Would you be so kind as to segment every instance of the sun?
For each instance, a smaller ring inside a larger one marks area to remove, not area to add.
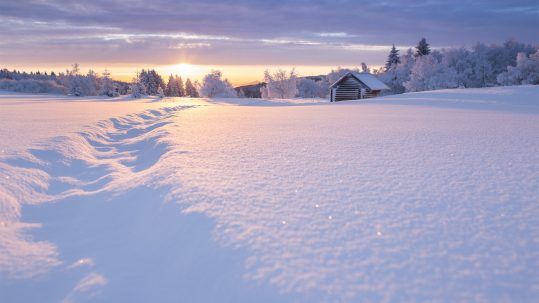
[[[180,75],[185,76],[191,75],[195,72],[195,68],[193,65],[186,63],[182,63],[175,66],[175,68],[178,72]]]
[[[188,77],[193,81],[194,81],[200,78],[203,74],[207,72],[207,68],[204,66],[183,62],[181,63],[164,66],[159,70],[166,75],[177,75],[184,78],[184,82]]]

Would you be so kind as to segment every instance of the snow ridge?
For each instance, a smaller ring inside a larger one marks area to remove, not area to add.
[[[10,277],[25,278],[40,274],[61,263],[54,245],[43,241],[34,241],[24,232],[30,228],[36,228],[41,225],[21,222],[21,209],[24,204],[37,204],[53,202],[74,196],[90,195],[106,191],[114,192],[126,190],[144,183],[156,163],[171,150],[171,142],[166,139],[168,132],[164,127],[169,124],[176,113],[192,106],[175,106],[107,120],[76,134],[58,137],[47,143],[29,150],[21,155],[0,157],[0,275],[5,274]]]

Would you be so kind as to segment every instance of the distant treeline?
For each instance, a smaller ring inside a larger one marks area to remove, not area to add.
[[[408,49],[404,55],[400,56],[394,45],[389,54],[385,67],[375,72],[380,79],[393,89],[390,93],[400,93],[412,91],[420,91],[450,88],[478,88],[482,87],[531,84],[539,84],[539,48],[531,45],[518,42],[510,39],[501,45],[477,43],[471,49],[461,48],[453,48],[437,50],[432,50],[424,37],[414,49]]]
[[[121,81],[112,80],[108,71],[106,69],[101,76],[91,70],[85,75],[80,74],[80,70],[78,64],[74,64],[72,68],[61,73],[49,72],[51,73],[37,71],[28,73],[15,70],[0,69],[0,89],[10,90],[19,92],[38,93],[67,94],[78,96],[92,96],[103,95],[112,97],[129,93],[129,83]]]
[[[181,77],[170,75],[167,83],[165,83],[160,75],[154,70],[141,70],[137,75],[131,84],[123,81],[112,80],[110,72],[106,70],[100,75],[91,70],[82,75],[78,64],[74,64],[71,69],[61,73],[49,72],[23,72],[15,70],[0,69],[0,89],[22,92],[33,93],[41,93],[64,94],[76,96],[106,96],[113,97],[126,94],[176,96],[180,97],[185,96],[197,97],[198,93],[195,85],[189,78],[184,82]]]

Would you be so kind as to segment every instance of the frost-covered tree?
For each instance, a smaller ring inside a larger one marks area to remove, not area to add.
[[[197,90],[195,86],[188,77],[185,83],[185,95],[189,97],[193,97],[194,98],[199,97]]]
[[[490,55],[489,54],[490,52],[489,47],[483,44],[479,43],[474,46],[472,53],[473,71],[471,80],[473,84],[472,83],[471,87],[483,87],[490,86],[494,85],[495,76],[493,70],[493,65],[491,60],[489,60]]]
[[[528,56],[529,55],[536,52],[536,50],[533,46],[518,42],[513,39],[509,39],[501,45],[491,45],[488,49],[488,60],[492,63],[493,80],[495,80],[496,75],[506,71],[507,66],[515,66],[516,64],[517,56],[519,53],[523,53]]]
[[[425,38],[422,38],[416,47],[416,56],[423,56],[428,55],[432,52],[431,51],[430,47]]]
[[[278,69],[272,73],[267,69],[264,74],[264,78],[266,85],[261,88],[261,93],[263,98],[267,98],[271,99],[276,98],[282,99],[293,98],[298,94],[297,85],[297,76],[294,69],[289,72],[282,69]]]
[[[82,95],[85,96],[93,96],[98,95],[99,87],[99,78],[97,74],[92,70],[90,69],[85,77],[82,78],[82,84],[83,86],[82,91],[83,91]]]
[[[75,96],[83,96],[83,76],[80,75],[80,69],[79,65],[75,62],[70,70],[66,70],[66,72],[61,78],[61,82],[67,89],[67,94]]]
[[[326,76],[319,81],[316,82],[316,83],[318,87],[318,93],[319,91],[318,97],[323,98],[325,98],[329,96],[329,88],[332,83],[330,84]]]
[[[404,83],[404,87],[409,91],[420,91],[450,88],[454,88],[458,87],[458,79],[455,70],[449,67],[436,59],[436,57],[431,54],[418,57],[414,64],[411,71],[410,80]]]
[[[147,94],[145,85],[144,84],[141,78],[141,74],[137,72],[137,75],[133,80],[130,87],[131,94],[133,98],[141,98],[142,96]]]
[[[109,96],[110,97],[114,97],[119,95],[115,84],[111,78],[111,74],[110,73],[106,68],[102,75],[101,81],[101,85],[99,93],[101,95]]]
[[[478,42],[471,51],[472,63],[474,67],[473,82],[474,82],[472,87],[477,87],[494,86],[498,84],[497,77],[500,74],[506,71],[508,66],[516,66],[516,62],[518,53],[523,53],[528,56],[536,51],[536,48],[529,45],[512,40],[508,40],[501,45],[486,45]]]
[[[298,82],[297,88],[298,92],[297,96],[301,98],[313,98],[320,97],[321,91],[320,92],[321,88],[318,84],[317,81],[311,79],[305,78],[301,78]]]
[[[65,74],[60,77],[60,81],[62,85],[66,87],[68,94],[75,96],[92,96],[97,95],[98,89],[98,77],[96,73],[91,70],[85,75],[80,74],[80,68],[78,64],[74,64],[70,70],[67,70]]]
[[[464,48],[455,48],[443,51],[442,63],[448,67],[453,69],[457,74],[458,87],[474,87],[474,63],[472,55],[470,51]]]
[[[214,70],[203,78],[202,83],[199,88],[199,94],[204,97],[213,98],[215,97],[220,98],[230,98],[237,97],[237,93],[228,81],[227,79],[223,79],[221,71]]]
[[[507,71],[502,73],[497,76],[497,80],[499,84],[504,85],[534,84],[535,85],[539,84],[539,50],[534,53],[528,56],[524,52],[518,53],[516,61],[516,66],[508,66]]]
[[[400,64],[401,62],[399,54],[398,55],[399,50],[397,50],[394,44],[393,44],[392,48],[389,53],[388,58],[385,65],[385,70],[386,72]]]

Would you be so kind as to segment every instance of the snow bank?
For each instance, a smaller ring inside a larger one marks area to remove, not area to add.
[[[380,98],[372,99],[372,102],[415,105],[426,105],[435,106],[486,109],[497,109],[505,111],[532,111],[536,112],[539,111],[539,86],[534,85],[518,86],[463,89],[450,89],[420,92],[386,96]]]
[[[104,191],[112,192],[118,190],[125,191],[145,183],[141,180],[150,172],[146,170],[158,161],[168,148],[164,138],[167,133],[160,129],[167,124],[166,119],[173,113],[187,107],[177,106],[164,108],[160,110],[148,110],[142,113],[129,115],[123,118],[112,118],[98,123],[93,127],[87,127],[83,132],[56,137],[49,142],[40,144],[16,155],[0,156],[0,213],[0,268],[9,275],[15,277],[27,277],[39,274],[53,266],[60,264],[55,247],[49,243],[29,240],[24,234],[25,230],[39,225],[20,222],[22,204],[41,204],[61,201],[73,196],[81,196],[94,195]]]

